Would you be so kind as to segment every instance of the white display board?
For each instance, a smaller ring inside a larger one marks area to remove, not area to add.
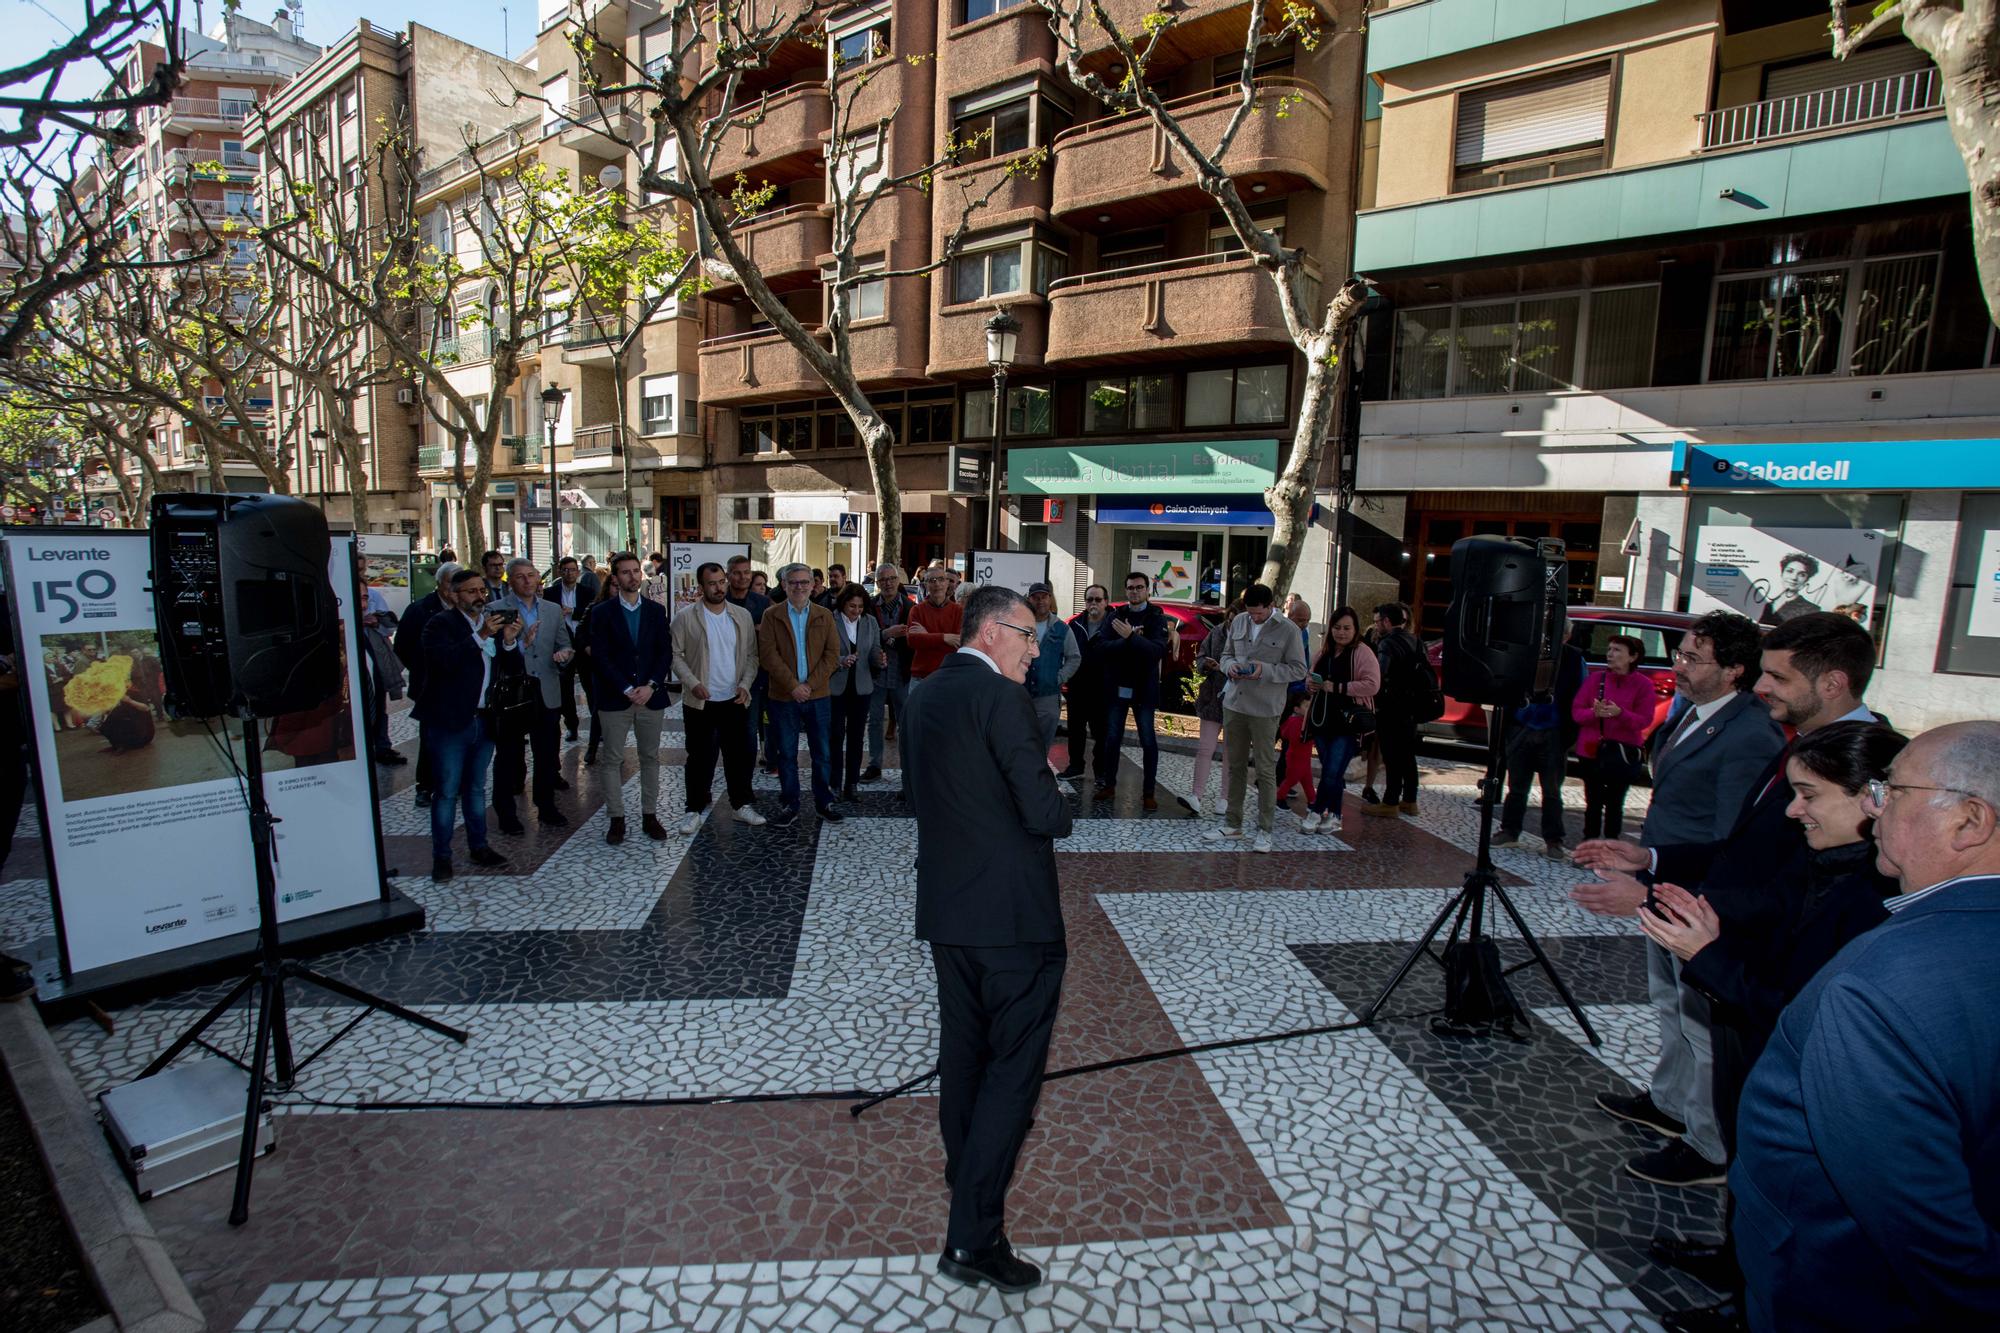
[[[1975,571],[1967,633],[1979,637],[2000,637],[2000,530],[1985,530],[1980,535],[1980,561]]]
[[[412,544],[407,534],[370,534],[356,535],[362,557],[362,582],[381,592],[391,612],[400,618],[406,611],[411,600]]]
[[[1134,570],[1145,574],[1152,582],[1151,598],[1169,601],[1197,601],[1198,595],[1200,562],[1198,550],[1176,551],[1141,549],[1132,552],[1131,560]]]
[[[1025,596],[1029,587],[1035,583],[1048,581],[1049,558],[1047,553],[1029,552],[1002,552],[975,550],[970,553],[971,563],[969,581],[978,586],[1000,586],[1009,588]]]
[[[700,565],[711,562],[727,567],[729,559],[749,555],[748,543],[669,543],[665,549],[667,575],[669,580],[668,609],[670,616],[700,599],[700,590],[695,575]]]
[[[9,533],[3,544],[25,694],[60,948],[65,976],[251,930],[257,925],[255,878],[245,797],[224,745],[241,765],[242,724],[224,719],[169,720],[149,578],[150,542],[146,532]],[[261,722],[266,796],[275,817],[279,919],[286,921],[382,899],[385,889],[375,822],[373,777],[364,748],[355,591],[352,537],[334,537],[328,569],[341,615],[345,687],[322,707]]]
[[[1717,609],[1738,612],[1761,624],[1774,625],[1797,614],[1819,611],[1840,612],[1871,628],[1877,604],[1878,582],[1884,567],[1890,534],[1867,528],[1772,528],[1733,526],[1706,526],[1699,531],[1689,610],[1697,615]]]

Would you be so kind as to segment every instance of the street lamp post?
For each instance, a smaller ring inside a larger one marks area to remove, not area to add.
[[[985,325],[987,357],[994,376],[993,419],[993,445],[989,468],[987,497],[986,550],[998,550],[1000,541],[1000,477],[1004,451],[1006,420],[1006,383],[1008,371],[1016,356],[1020,322],[1004,309],[998,309]]]
[[[323,427],[315,427],[309,433],[311,444],[311,460],[317,469],[319,505],[325,515],[328,502],[326,482],[326,445],[328,434]]]
[[[549,504],[550,548],[550,568],[554,570],[561,560],[560,528],[559,524],[560,494],[554,432],[562,411],[565,391],[550,385],[541,393],[542,411],[550,484]]]

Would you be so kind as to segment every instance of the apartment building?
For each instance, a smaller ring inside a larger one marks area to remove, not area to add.
[[[413,22],[402,32],[380,29],[363,20],[271,100],[250,133],[249,149],[262,154],[265,192],[281,188],[284,169],[303,182],[330,172],[348,194],[350,215],[367,228],[401,202],[363,163],[383,125],[409,122],[424,162],[449,162],[470,143],[488,142],[521,114],[505,97],[527,77],[520,65]],[[351,406],[352,423],[363,438],[369,510],[365,523],[355,523],[348,476],[338,452],[316,434],[323,405],[309,399],[295,412],[288,396],[302,391],[281,374],[272,388],[284,420],[298,422],[307,438],[296,441],[293,491],[316,498],[332,521],[367,531],[404,532],[424,538],[434,534],[440,483],[420,486],[417,473],[429,423],[418,383],[385,380],[367,385]],[[383,349],[364,331],[353,354],[364,360],[384,359]]]
[[[1295,422],[1302,376],[1267,276],[1242,254],[1184,163],[1144,118],[1110,115],[1072,88],[1042,9],[987,0],[862,5],[831,17],[823,47],[799,43],[741,91],[763,114],[754,127],[731,131],[715,170],[777,187],[746,239],[766,275],[808,327],[823,321],[830,264],[827,61],[837,57],[871,76],[853,123],[889,119],[884,142],[858,155],[861,169],[905,173],[943,155],[948,135],[980,139],[922,195],[887,199],[871,217],[857,255],[865,269],[906,270],[939,258],[965,198],[1033,149],[1050,150],[1040,174],[1007,179],[951,263],[933,272],[865,283],[851,293],[856,372],[896,430],[905,562],[953,557],[983,543],[984,499],[958,490],[947,470],[954,446],[992,447],[995,411],[983,326],[1001,308],[1022,324],[1004,410],[1005,544],[1046,553],[1065,609],[1090,581],[1113,581],[1143,558],[1194,571],[1180,596],[1222,597],[1257,575],[1273,521],[1262,500]],[[727,285],[707,293],[700,383],[715,456],[715,539],[746,541],[758,562],[864,563],[877,548],[872,487],[851,426],[798,355]],[[1259,217],[1335,276],[1344,275],[1358,157],[1359,5],[1325,5],[1328,35],[1316,49],[1269,53],[1256,70],[1261,106],[1225,162]],[[1248,5],[1190,3],[1147,72],[1201,139],[1214,140],[1236,95]],[[1327,531],[1310,543],[1296,583],[1313,597],[1329,571]],[[1112,11],[1134,33],[1149,6],[1125,2]],[[1090,60],[1108,70],[1108,46]]]
[[[109,149],[100,169],[123,176],[118,194],[128,205],[124,223],[129,244],[155,258],[186,257],[207,245],[206,234],[233,219],[253,221],[259,216],[257,198],[258,154],[246,147],[246,130],[257,110],[319,56],[321,49],[296,35],[294,11],[279,8],[267,24],[228,12],[205,33],[183,29],[179,41],[186,61],[186,80],[168,103],[143,110],[136,119],[144,139],[134,146]],[[162,414],[154,426],[154,454],[167,486],[184,489],[206,488],[213,477],[198,436],[182,421]],[[118,79],[124,87],[142,87],[167,56],[162,40],[136,42]],[[264,490],[268,484],[252,463],[224,460],[223,482],[232,489]],[[214,262],[234,269],[249,264],[251,241],[233,240]],[[256,421],[236,425],[268,426],[271,402],[267,389],[246,395]],[[212,385],[209,406],[218,413],[225,407],[220,385]],[[108,493],[111,479],[99,476],[91,489]]]
[[[1870,700],[1906,729],[2000,710],[2000,542],[2000,372],[1970,250],[1966,173],[1943,118],[1939,75],[1923,55],[1893,31],[1844,63],[1829,58],[1825,5],[1811,0],[1600,0],[1588,5],[1517,5],[1501,0],[1412,0],[1373,16],[1366,65],[1379,93],[1379,119],[1370,123],[1355,259],[1386,305],[1368,321],[1352,577],[1357,596],[1401,594],[1433,628],[1449,596],[1449,547],[1475,531],[1562,537],[1569,545],[1572,601],[1697,611],[1729,607],[1771,623],[1802,609],[1840,610],[1869,626],[1883,648]]]

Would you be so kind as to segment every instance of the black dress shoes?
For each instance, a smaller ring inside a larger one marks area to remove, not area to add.
[[[500,832],[512,836],[519,836],[525,834],[525,827],[517,816],[510,812],[498,814],[496,821]]]
[[[821,820],[830,823],[838,823],[843,821],[844,816],[837,806],[831,803],[817,807],[817,812]]]
[[[434,858],[431,876],[434,881],[442,883],[450,880],[453,876],[453,864],[450,858]]]
[[[667,839],[668,835],[667,831],[655,814],[648,813],[642,817],[642,829],[647,837],[656,841],[663,841]]]
[[[492,868],[497,867],[504,867],[508,864],[507,859],[489,847],[476,847],[469,850],[469,859],[476,865]]]
[[[1656,1263],[1685,1272],[1717,1291],[1732,1291],[1740,1285],[1742,1278],[1728,1243],[1658,1235],[1649,1243],[1649,1255]]]
[[[882,779],[882,771],[879,765],[870,764],[861,775],[862,781],[876,781]]]
[[[552,779],[552,786],[554,790],[561,791],[567,791],[571,789],[571,785],[562,776],[557,776]]]
[[[1043,1275],[1036,1266],[1018,1257],[1004,1237],[992,1245],[978,1251],[947,1248],[938,1261],[937,1270],[941,1275],[968,1285],[987,1284],[1004,1293],[1025,1292],[1040,1284]]]
[[[610,817],[606,840],[610,845],[617,845],[624,842],[626,835],[626,819],[622,817]]]
[[[1669,1333],[1746,1333],[1749,1328],[1746,1315],[1741,1302],[1733,1296],[1711,1305],[1680,1311],[1671,1311],[1660,1316],[1661,1325]]]
[[[554,807],[538,809],[538,821],[541,826],[547,828],[556,828],[567,827],[571,822]]]

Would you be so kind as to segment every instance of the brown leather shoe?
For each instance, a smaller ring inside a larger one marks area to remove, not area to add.
[[[1363,814],[1380,817],[1394,817],[1399,814],[1399,805],[1384,802],[1365,805],[1363,807]]]
[[[1093,794],[1093,801],[1108,801],[1115,797],[1115,787],[1110,785],[1100,785]]]
[[[614,845],[622,843],[626,835],[626,820],[622,817],[612,817],[609,822],[609,829],[607,835],[607,843]]]
[[[654,814],[650,813],[642,817],[642,828],[645,834],[650,838],[657,841],[667,840],[668,834],[666,829]]]
[[[1415,800],[1402,802],[1398,808],[1403,815],[1415,817],[1419,815],[1419,805]]]
[[[1149,812],[1156,811],[1158,807],[1157,799],[1153,796],[1149,795],[1144,797],[1142,803],[1143,809]]]

